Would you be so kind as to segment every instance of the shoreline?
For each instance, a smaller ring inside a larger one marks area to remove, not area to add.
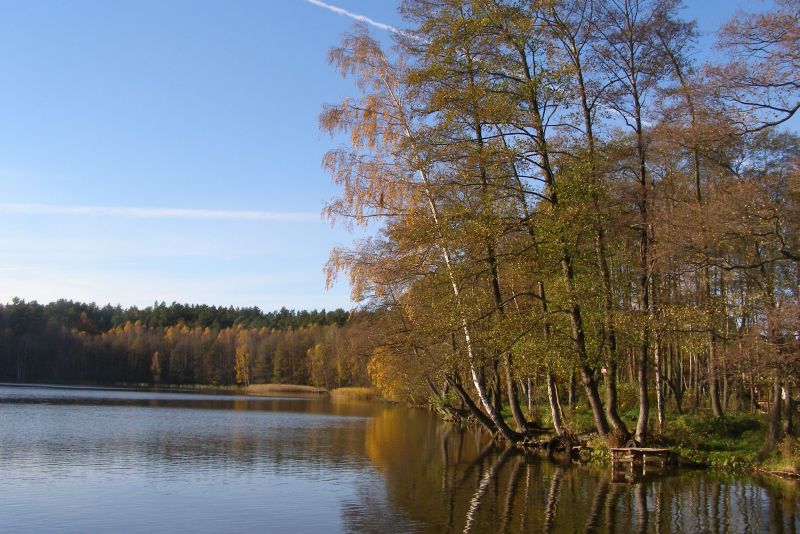
[[[265,397],[287,395],[348,398],[358,400],[381,401],[373,388],[363,387],[345,387],[328,389],[323,387],[298,384],[251,384],[247,386],[235,385],[183,384],[162,384],[156,385],[145,383],[83,384],[22,383],[11,382],[0,382],[0,387],[37,388],[73,390],[94,390],[167,392],[186,393],[198,393],[221,392],[249,397]]]

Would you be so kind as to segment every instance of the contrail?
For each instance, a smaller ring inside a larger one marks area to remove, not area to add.
[[[194,219],[248,221],[320,221],[319,213],[302,212],[243,211],[169,208],[153,208],[131,207],[57,205],[40,204],[0,204],[0,214],[59,215],[89,215],[147,219]]]
[[[350,12],[342,8],[323,2],[320,0],[305,0],[309,3],[328,10],[337,14],[345,16],[383,30],[402,35],[406,35],[406,33],[396,27],[376,21],[365,16]]]

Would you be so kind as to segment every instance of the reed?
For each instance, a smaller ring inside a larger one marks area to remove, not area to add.
[[[320,395],[324,395],[329,392],[324,388],[313,386],[289,384],[252,384],[244,388],[244,392],[249,395],[262,395],[287,394]]]
[[[331,390],[330,394],[334,397],[355,400],[373,400],[379,397],[373,388],[365,387],[343,387]]]

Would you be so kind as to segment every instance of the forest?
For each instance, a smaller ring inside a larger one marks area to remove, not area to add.
[[[353,96],[323,109],[319,124],[337,144],[323,160],[341,194],[324,209],[330,220],[373,228],[371,236],[332,251],[327,269],[331,284],[339,274],[349,278],[354,300],[371,313],[374,345],[368,367],[373,384],[392,398],[427,398],[448,417],[469,417],[502,440],[522,445],[543,426],[561,437],[579,433],[581,409],[588,415],[591,429],[606,443],[645,445],[661,434],[670,419],[692,411],[722,421],[736,412],[770,411],[763,451],[772,450],[784,432],[794,435],[800,365],[800,158],[796,113],[800,105],[800,6],[796,0],[778,0],[753,13],[741,12],[716,31],[714,48],[702,48],[696,22],[682,19],[682,4],[674,0],[404,0],[400,8],[405,24],[388,48],[359,25],[329,52],[330,64],[354,83]]]
[[[144,309],[103,306],[60,300],[46,305],[14,299],[10,304],[0,306],[0,381],[27,383],[88,384],[215,385],[247,385],[258,383],[308,384],[327,388],[362,385],[367,382],[365,358],[368,353],[362,327],[363,317],[340,310],[298,311],[284,309],[265,313],[258,309],[158,303]]]

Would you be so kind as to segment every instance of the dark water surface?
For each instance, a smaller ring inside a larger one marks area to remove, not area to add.
[[[318,398],[302,399],[266,398],[127,391],[0,387],[0,532],[468,532],[800,532],[800,496],[796,486],[782,481],[690,471],[630,484],[612,482],[606,469],[557,465],[541,457],[497,450],[479,433],[444,424],[426,411],[385,405],[340,403]]]

